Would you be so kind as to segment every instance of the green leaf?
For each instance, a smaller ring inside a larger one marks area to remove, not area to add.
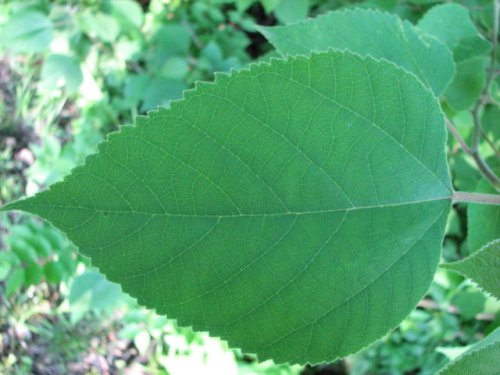
[[[73,282],[70,290],[69,299],[70,304],[74,305],[82,302],[82,299],[87,299],[88,307],[90,310],[100,311],[114,305],[119,299],[121,295],[120,287],[119,286],[108,281],[97,271],[89,271],[77,277]]]
[[[307,15],[309,10],[310,4],[310,0],[282,0],[277,6],[274,11],[276,16],[281,23],[286,23],[293,22],[304,19]]]
[[[109,280],[120,283],[124,291],[137,298],[140,303],[197,330],[206,330],[229,341],[230,345],[278,362],[319,363],[357,351],[396,326],[416,305],[429,288],[438,262],[452,191],[445,155],[446,130],[437,99],[412,75],[391,63],[344,52],[331,51],[306,57],[297,57],[260,64],[232,74],[217,74],[215,83],[201,83],[169,108],[138,118],[136,126],[124,127],[99,146],[99,153],[89,158],[66,179],[34,197],[4,207],[38,214],[62,230]]]
[[[481,341],[472,346],[472,347],[463,354],[443,368],[437,375],[468,375],[472,374],[477,375],[498,375],[500,352],[500,328],[498,328]]]
[[[63,268],[61,264],[57,261],[50,261],[45,264],[44,269],[44,275],[46,279],[49,283],[55,284],[59,284],[64,278],[65,273]]]
[[[25,278],[25,270],[22,268],[17,268],[12,270],[12,271],[6,280],[6,294],[8,298],[10,296],[21,287],[24,282]]]
[[[13,253],[15,253],[20,260],[25,263],[36,262],[38,258],[37,254],[34,248],[24,240],[14,240],[11,244],[11,249]]]
[[[94,13],[88,8],[77,15],[77,21],[80,28],[90,36],[101,40],[105,42],[114,42],[120,33],[120,26],[117,20],[110,15],[103,13]]]
[[[28,53],[36,53],[44,50],[51,44],[53,33],[53,27],[51,22],[47,16],[40,12],[28,10],[29,11],[23,11],[13,14],[6,24],[1,28],[2,38],[1,46],[15,52]]]
[[[83,81],[83,75],[78,60],[70,56],[58,54],[51,54],[45,59],[41,74],[41,84],[44,89],[49,90],[53,90],[59,88],[65,88],[69,95],[77,93],[79,88]]]
[[[500,238],[500,206],[473,204],[468,204],[467,211],[467,216],[468,234],[467,238],[469,253],[472,253],[480,249],[488,243],[496,239]],[[495,190],[487,181],[483,180],[478,183],[475,191],[483,193],[488,193],[493,194],[497,192]]]
[[[6,279],[14,265],[11,260],[11,258],[13,255],[12,253],[2,252],[0,252],[0,281],[2,281]]]
[[[129,28],[140,30],[143,23],[144,17],[143,11],[140,5],[136,1],[130,0],[111,0],[110,4],[112,13],[117,20],[122,24],[124,29]]]
[[[469,320],[473,319],[476,315],[484,311],[484,307],[486,298],[484,294],[480,291],[476,289],[474,290],[462,290],[456,293],[451,300],[451,304],[458,308],[461,318],[465,320]]]
[[[283,0],[262,0],[260,1],[266,13],[269,13],[275,10]]]
[[[460,62],[456,64],[456,73],[453,80],[444,93],[444,97],[449,105],[455,110],[470,109],[475,104],[481,93],[486,81],[486,69],[489,62],[487,58],[477,57]]]
[[[146,89],[143,93],[143,102],[141,108],[141,110],[145,112],[150,110],[155,109],[159,106],[168,106],[171,100],[178,99],[182,96],[182,93],[186,86],[184,82],[180,80],[152,77],[148,84]]]
[[[285,26],[275,27],[258,27],[259,31],[276,47],[281,54],[308,54],[312,51],[321,51],[331,48],[348,50],[365,56],[370,55],[376,58],[384,58],[417,75],[436,95],[440,95],[445,89],[452,78],[454,73],[454,66],[451,53],[446,46],[435,38],[431,38],[421,34],[409,21],[403,21],[396,16],[373,10],[360,8],[331,12],[313,19]]]
[[[453,53],[456,62],[479,56],[484,56],[488,54],[492,45],[480,35],[471,19],[467,8],[455,3],[448,3],[435,6],[424,15],[419,22],[418,27],[427,34],[432,35],[436,37],[448,46]]]
[[[481,93],[486,80],[486,69],[489,59],[488,55],[492,44],[484,39],[479,33],[472,21],[466,8],[458,4],[449,3],[436,6],[426,13],[418,23],[418,27],[424,32],[437,38],[447,45],[452,52],[456,65],[456,73],[452,82],[445,92],[444,97],[450,106],[456,110],[468,109],[473,106]]]
[[[25,269],[25,284],[26,286],[35,285],[39,284],[42,279],[43,275],[43,269],[38,262],[31,262],[29,263],[28,263]]]
[[[469,257],[457,262],[441,265],[445,268],[456,272],[466,277],[471,279],[479,285],[484,290],[500,300],[500,238],[484,246],[478,251],[474,253]]]

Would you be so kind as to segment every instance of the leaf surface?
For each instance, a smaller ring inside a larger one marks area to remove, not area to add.
[[[435,37],[447,45],[453,53],[453,57],[456,64],[456,73],[452,82],[444,93],[444,97],[450,106],[456,110],[467,109],[473,106],[481,93],[486,80],[486,69],[489,59],[489,52],[492,44],[481,36],[470,17],[468,9],[459,4],[448,3],[435,6],[424,15],[418,24],[419,29],[426,33]]]
[[[460,261],[442,265],[445,268],[459,273],[466,277],[471,279],[479,285],[483,289],[498,299],[500,299],[500,239],[498,239],[489,243],[468,257]]]
[[[499,371],[500,345],[500,328],[498,328],[490,334],[484,339],[475,344],[471,348],[444,367],[437,375],[467,375],[471,374],[480,375],[498,375]]]
[[[454,3],[446,3],[434,7],[427,12],[421,19],[418,24],[419,28],[426,33],[434,36],[447,45],[454,55],[454,60],[457,62],[480,56],[487,56],[491,47],[491,43],[483,38],[472,21],[470,17],[468,9],[461,5]]]
[[[438,96],[443,92],[453,77],[454,67],[451,51],[444,44],[434,37],[429,37],[419,32],[411,23],[402,20],[396,16],[369,9],[362,9],[358,8],[331,12],[321,16],[285,26],[271,27],[258,27],[259,31],[272,43],[281,54],[308,54],[312,51],[322,51],[331,48],[348,50],[364,56],[369,55],[376,58],[384,58],[413,73],[418,77]]]
[[[411,311],[429,287],[438,262],[445,225],[451,202],[451,188],[445,155],[446,131],[437,99],[414,76],[392,64],[345,52],[331,51],[304,57],[296,57],[259,64],[238,72],[217,75],[215,83],[201,83],[182,100],[137,120],[136,126],[124,127],[99,146],[99,151],[63,181],[32,198],[13,203],[3,209],[19,209],[39,215],[59,227],[104,274],[145,305],[198,330],[206,330],[229,341],[230,345],[275,361],[297,363],[329,361],[360,349],[392,329]]]
[[[468,226],[467,241],[470,254],[480,249],[488,243],[496,239],[500,238],[500,206],[477,204],[470,203],[467,208],[467,220]],[[495,189],[485,180],[481,180],[476,186],[474,191],[483,193],[494,194],[496,193]]]

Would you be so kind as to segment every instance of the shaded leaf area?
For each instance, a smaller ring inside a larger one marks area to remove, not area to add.
[[[482,248],[467,258],[458,262],[442,265],[443,267],[459,273],[471,279],[487,292],[499,299],[500,299],[500,240],[495,240]]]
[[[474,345],[467,351],[451,362],[443,369],[437,375],[466,375],[470,374],[485,375],[494,375],[498,374],[498,359],[500,356],[500,328],[497,329],[481,341]]]
[[[228,75],[217,75],[215,83],[203,83],[169,108],[138,119],[137,126],[124,127],[99,146],[99,152],[48,191],[2,209],[19,209],[36,214],[57,225],[104,274],[145,305],[198,330],[206,330],[229,341],[230,345],[278,362],[315,363],[333,359],[357,351],[398,324],[418,302],[429,287],[438,262],[451,193],[444,148],[446,134],[437,99],[414,76],[390,63],[345,52],[331,51],[304,57],[276,60]]]
[[[438,96],[443,92],[452,79],[454,72],[454,65],[451,52],[445,45],[437,39],[424,35],[408,21],[404,21],[394,15],[368,9],[351,9],[327,13],[316,18],[284,26],[272,27],[258,27],[260,31],[276,48],[282,54],[308,54],[312,51],[321,51],[331,48],[348,50],[365,56],[369,55],[376,58],[384,58],[413,73],[425,83]]]
[[[436,6],[426,13],[418,23],[418,27],[424,32],[437,38],[447,45],[453,53],[453,57],[456,64],[456,75],[444,94],[445,99],[451,107],[457,110],[466,109],[472,107],[480,95],[486,81],[486,68],[488,64],[491,43],[482,37],[471,20],[468,9],[458,4],[450,3]]]

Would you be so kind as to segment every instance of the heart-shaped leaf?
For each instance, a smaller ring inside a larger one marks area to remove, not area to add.
[[[335,359],[360,349],[398,324],[414,307],[428,289],[437,265],[452,193],[446,162],[444,121],[436,98],[412,75],[390,63],[345,52],[331,51],[310,56],[276,60],[227,75],[217,75],[215,83],[200,84],[167,110],[159,110],[139,119],[136,126],[124,127],[99,146],[99,153],[87,159],[85,166],[77,168],[64,181],[33,197],[4,207],[35,213],[58,226],[101,271],[144,305],[197,330],[206,330],[229,341],[231,346],[258,353],[260,359],[273,358],[276,362],[313,363]]]

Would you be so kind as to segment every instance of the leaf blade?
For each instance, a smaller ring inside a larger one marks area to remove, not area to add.
[[[426,292],[438,262],[445,221],[452,200],[444,148],[446,134],[437,99],[411,75],[389,63],[344,52],[332,51],[252,66],[249,70],[217,76],[215,84],[201,84],[168,110],[155,111],[132,127],[124,127],[99,147],[99,151],[61,183],[34,198],[9,205],[7,209],[20,209],[40,215],[62,229],[105,275],[145,305],[200,330],[207,330],[248,351],[256,351],[261,359],[273,358],[278,362],[321,362],[356,351],[398,324]]]

